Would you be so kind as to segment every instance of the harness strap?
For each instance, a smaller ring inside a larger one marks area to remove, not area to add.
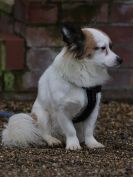
[[[14,113],[5,111],[0,111],[0,117],[8,118],[12,116],[13,114],[14,116]]]
[[[86,92],[88,102],[86,106],[82,112],[78,115],[72,119],[73,123],[77,123],[83,121],[84,121],[89,117],[93,110],[96,104],[96,100],[97,102],[96,97],[97,93],[101,92],[101,86],[97,86],[89,88],[84,88],[83,86],[83,88]]]

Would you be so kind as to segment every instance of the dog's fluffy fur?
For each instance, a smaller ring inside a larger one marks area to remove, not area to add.
[[[95,139],[93,135],[95,124],[97,118],[101,96],[101,92],[96,95],[96,104],[90,116],[84,121],[79,123],[73,124],[72,118],[82,110],[87,103],[86,93],[83,87],[87,87],[88,88],[99,85],[103,85],[107,81],[109,77],[107,72],[107,68],[119,65],[121,63],[121,59],[111,50],[109,45],[111,41],[107,35],[101,31],[91,28],[76,29],[72,27],[65,25],[62,29],[63,40],[66,44],[62,50],[57,56],[52,64],[44,73],[41,77],[39,81],[38,90],[38,94],[34,104],[30,115],[21,113],[15,115],[10,118],[7,127],[3,130],[2,137],[2,141],[4,145],[13,146],[27,146],[30,144],[39,144],[45,142],[50,146],[58,145],[65,141],[66,149],[75,150],[81,148],[80,143],[85,142],[86,146],[90,148],[94,148],[105,147]]]

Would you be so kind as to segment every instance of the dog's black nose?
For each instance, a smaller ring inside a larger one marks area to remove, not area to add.
[[[117,58],[117,62],[118,64],[122,64],[123,60],[122,58],[118,57]]]

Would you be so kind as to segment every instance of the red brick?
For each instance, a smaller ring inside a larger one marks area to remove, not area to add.
[[[63,45],[62,39],[60,33],[60,27],[31,27],[25,26],[23,23],[17,22],[15,24],[15,32],[19,35],[23,36],[25,39],[28,47],[58,47]]]
[[[22,38],[18,37],[17,37],[14,35],[9,34],[5,33],[0,33],[0,38],[4,43],[6,51],[6,69],[12,70],[16,70],[23,69],[24,67],[24,40]]]
[[[131,22],[132,24],[133,20],[133,2],[131,3],[122,2],[120,3],[115,3],[112,5],[111,12],[110,20],[113,22],[124,22],[126,23]]]
[[[35,90],[37,88],[38,82],[38,81],[40,77],[41,76],[39,72],[27,72],[23,75],[22,79],[21,88],[23,91],[30,91],[31,93],[31,90]]]
[[[131,103],[133,102],[133,90],[131,89],[121,89],[117,88],[119,89],[103,89],[102,92],[102,97],[105,102],[108,101],[106,102],[111,101],[117,101],[122,102],[122,101],[126,102]]]
[[[69,3],[73,2],[71,3],[83,2],[91,4],[95,4],[93,3],[98,4],[99,4],[103,2],[105,2],[105,0],[61,0],[63,1],[59,0],[50,0],[50,2],[60,2],[65,3]]]
[[[98,7],[96,5],[92,5],[83,3],[73,3],[73,5],[72,3],[70,7],[70,4],[65,4],[63,5],[62,14],[62,21],[65,22],[85,22],[89,23],[92,18],[95,17],[96,14],[98,10]]]
[[[58,19],[57,16],[58,18],[58,9],[56,5],[44,5],[36,3],[35,4],[31,4],[31,6],[29,8],[27,16],[27,21],[31,23],[36,23],[36,24],[40,23],[44,23],[51,24],[56,23]]]
[[[93,0],[69,0],[71,1],[67,0],[63,0],[62,2],[65,3],[67,3],[74,2],[72,3],[81,2],[93,3],[95,1]],[[49,0],[52,2],[61,2],[61,0]]]
[[[49,49],[30,49],[27,55],[27,65],[31,72],[32,71],[37,72],[41,74],[45,71],[45,70],[52,62],[55,56],[54,52],[53,52]]]
[[[7,32],[12,33],[13,31],[13,18],[12,18],[9,16],[4,14],[0,14],[0,32]]]
[[[98,12],[96,16],[96,21],[99,22],[107,22],[108,20],[108,5],[109,4],[105,3],[100,6],[102,7],[100,7]]]
[[[133,69],[117,69],[119,68],[110,70],[110,74],[112,78],[109,82],[108,80],[108,82],[104,88],[109,89],[120,89],[118,90],[125,89],[132,89],[133,87]]]
[[[62,40],[60,36],[60,32],[58,28],[54,27],[50,27],[46,28],[48,27],[40,28],[32,28],[28,27],[26,30],[26,34],[24,36],[27,42],[27,45],[30,47],[57,47],[62,45]]]
[[[125,46],[118,45],[120,46],[116,46],[114,50],[116,53],[117,54],[122,58],[123,58],[123,62],[122,67],[129,67],[127,68],[132,67],[133,67],[133,58],[132,60],[133,56],[133,44],[132,46],[128,45],[123,45]]]
[[[16,34],[20,35],[25,37],[26,29],[27,28],[25,24],[21,22],[15,21],[14,26],[14,30]]]
[[[103,27],[99,27],[99,29],[103,30],[105,32],[109,35],[113,42],[113,43],[117,44],[115,43],[120,44],[133,44],[133,26],[105,26]]]
[[[23,0],[19,0],[21,1],[17,1],[15,7],[15,18],[19,20],[26,22],[24,23],[37,24],[55,24],[57,22],[58,18],[58,8],[56,4],[50,4],[43,2],[45,3],[38,1],[34,2],[25,2],[24,4]]]
[[[22,90],[28,91],[35,90],[37,87],[38,81],[40,77],[42,74],[53,61],[53,60],[55,57],[57,51],[52,50],[48,49],[41,49],[35,48],[37,49],[30,49],[27,55],[27,65],[30,71],[26,72],[23,76],[22,79],[23,81],[21,85],[22,86]]]

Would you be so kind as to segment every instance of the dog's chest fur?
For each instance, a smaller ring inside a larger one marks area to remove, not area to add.
[[[69,90],[69,92],[68,92],[69,94],[67,94],[63,104],[64,104],[64,110],[67,114],[68,116],[72,118],[76,116],[78,113],[82,111],[87,104],[87,96],[85,90],[81,88],[73,88],[72,86]]]

